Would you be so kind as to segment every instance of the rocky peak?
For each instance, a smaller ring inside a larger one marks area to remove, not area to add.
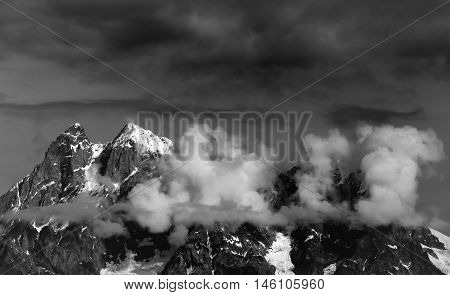
[[[92,144],[87,137],[83,128],[80,124],[76,123],[59,135],[50,145],[45,155],[43,162],[34,167],[32,172],[20,181],[7,193],[0,199],[0,214],[10,210],[20,210],[31,206],[55,204],[76,194],[80,185],[84,180],[84,168],[88,166],[91,160],[92,154]]]
[[[163,137],[159,137],[149,130],[142,128],[137,125],[132,123],[128,123],[122,130],[112,143],[112,147],[126,147],[135,148],[137,152],[141,154],[148,153],[156,153],[160,155],[167,154],[170,150],[173,144],[169,139]]]
[[[142,128],[132,123],[128,123],[121,131],[112,142],[107,145],[96,161],[100,166],[100,173],[111,178],[113,182],[118,183],[122,182],[139,171],[144,171],[148,174],[152,172],[156,169],[156,163],[158,159],[164,155],[171,153],[173,146],[172,141],[166,138],[157,136],[152,132]]]
[[[74,169],[82,167],[86,165],[92,153],[91,149],[92,145],[85,132],[83,127],[78,123],[76,123],[59,135],[50,145],[45,155],[43,164],[49,164],[56,167],[55,163],[65,162],[70,161]]]
[[[83,126],[79,123],[77,122],[70,126],[63,134],[67,134],[76,135],[84,134],[85,136],[85,131]]]

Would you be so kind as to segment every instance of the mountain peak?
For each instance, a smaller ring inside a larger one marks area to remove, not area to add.
[[[80,123],[75,123],[58,136],[52,143],[49,148],[48,152],[56,154],[66,154],[62,151],[70,151],[75,153],[80,149],[84,150],[90,148],[91,144],[92,145],[86,134],[84,129]]]
[[[113,147],[123,146],[130,147],[135,147],[139,153],[156,153],[165,154],[171,149],[172,145],[172,141],[166,138],[157,136],[151,131],[143,128],[131,122],[126,124],[117,137],[112,142]]]
[[[142,128],[141,127],[137,125],[132,122],[130,122],[126,124],[124,128],[127,130],[132,131],[130,130],[140,129],[144,129]]]
[[[85,131],[83,126],[79,123],[77,122],[72,125],[66,130],[65,130],[63,134],[69,134],[75,136],[81,135],[85,135]]]

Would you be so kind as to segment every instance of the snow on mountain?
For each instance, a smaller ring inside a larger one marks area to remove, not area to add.
[[[94,191],[96,192],[105,189],[112,192],[120,189],[121,185],[129,180],[139,172],[146,169],[143,164],[151,165],[161,156],[170,153],[173,145],[169,139],[155,135],[155,134],[132,123],[128,123],[111,143],[107,144],[93,144],[91,148],[92,150],[92,159],[90,165],[85,168],[85,179],[84,192]],[[147,167],[147,170],[152,168]]]
[[[76,123],[71,126],[63,133],[62,132],[62,136],[67,138],[69,140],[63,141],[59,144],[59,147],[65,145],[69,145],[70,148],[73,153],[76,153],[79,149],[83,150],[91,147],[91,143],[90,142],[87,138],[83,127],[78,123]]]
[[[100,270],[100,275],[140,275],[138,274],[147,275],[157,275],[162,269],[167,260],[159,257],[154,258],[149,261],[143,262],[136,262],[136,255],[128,252],[126,258],[122,262],[118,264],[108,263],[105,268]]]
[[[291,241],[289,236],[286,236],[279,232],[276,234],[276,238],[265,257],[268,262],[276,268],[275,275],[294,275],[293,268],[294,270],[294,265],[292,264],[290,255],[291,247]]]
[[[335,272],[337,268],[336,263],[332,263],[334,264],[331,264],[327,267],[323,269],[323,274],[326,275],[333,275]]]
[[[444,244],[445,250],[435,248],[431,248],[436,255],[436,257],[429,253],[428,254],[430,261],[440,270],[444,273],[448,275],[450,275],[450,237],[446,236],[443,234],[435,230],[430,228],[431,231],[434,236],[438,238],[440,242]]]
[[[116,139],[113,141],[112,146],[114,147],[123,146],[130,147],[130,149],[133,145],[140,154],[147,153],[157,153],[163,155],[169,153],[171,148],[173,145],[172,141],[164,137],[160,137],[156,135],[152,132],[148,130],[142,128],[132,123],[128,123]]]
[[[100,155],[104,148],[104,145],[100,143],[97,143],[92,145],[92,158],[95,159]]]

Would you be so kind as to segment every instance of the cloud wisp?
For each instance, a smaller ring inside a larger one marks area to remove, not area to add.
[[[4,221],[17,220],[15,219],[31,222],[35,222],[38,224],[47,224],[52,221],[62,224],[74,223],[79,224],[87,222],[92,229],[95,235],[103,238],[111,236],[125,234],[126,232],[121,220],[114,219],[111,214],[103,214],[98,205],[98,200],[84,193],[81,193],[71,202],[39,207],[34,207],[25,209],[18,211],[11,211],[4,214],[0,219]]]

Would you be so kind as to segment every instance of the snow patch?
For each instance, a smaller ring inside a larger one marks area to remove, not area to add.
[[[121,263],[116,265],[112,264],[107,264],[107,268],[101,269],[100,274],[103,275],[135,275],[137,274],[132,271],[134,271],[140,267],[140,263],[136,262],[135,259],[136,254],[132,254],[128,253],[126,259]]]
[[[103,275],[157,275],[163,268],[167,260],[167,259],[156,256],[149,261],[145,262],[136,262],[135,259],[136,255],[129,252],[126,259],[119,264],[115,264],[109,263],[106,268],[100,270],[100,274]]]
[[[335,272],[337,268],[336,265],[336,263],[332,263],[334,264],[331,264],[323,269],[323,274],[326,275],[333,275]]]
[[[117,138],[113,141],[113,147],[122,146],[133,147],[130,143],[134,143],[135,148],[140,154],[147,153],[158,153],[162,155],[169,153],[173,145],[172,141],[166,138],[158,136],[148,130],[146,130],[132,123],[128,123],[122,134]]]
[[[306,242],[313,239],[315,237],[313,235],[309,235],[305,240],[304,242]]]
[[[136,167],[135,167],[133,171],[122,181],[125,182],[128,180],[137,173],[139,169]]]
[[[291,245],[291,241],[289,236],[286,236],[281,233],[277,233],[275,241],[272,243],[271,247],[265,257],[268,262],[276,268],[275,275],[294,275],[293,268],[294,270],[294,265],[293,265],[290,257]]]
[[[53,222],[51,225],[54,232],[57,232],[65,230],[69,225],[69,223],[67,220],[66,222],[60,223]]]
[[[97,143],[92,145],[92,158],[95,159],[101,154],[104,149],[104,145],[100,143]]]
[[[387,246],[392,249],[397,249],[397,246],[396,245],[392,245],[388,244]]]
[[[51,181],[50,183],[43,185],[41,189],[46,189],[51,186],[55,185],[57,183],[55,181]]]
[[[411,268],[412,262],[404,263],[401,259],[400,262],[402,265],[404,267],[409,270]]]
[[[16,196],[17,204],[14,208],[13,210],[18,211],[22,205],[20,197],[19,187],[18,182],[15,186],[16,190]]]
[[[85,170],[85,181],[82,190],[82,192],[90,192],[97,191],[103,189],[103,186],[96,180],[97,169],[96,165],[91,165],[86,169]]]
[[[224,236],[224,239],[227,243],[232,244],[234,245],[238,243],[240,244],[240,242],[239,238],[234,236],[230,234],[229,237],[231,238],[228,238],[228,236]]]
[[[53,218],[52,216],[48,221],[47,223],[42,224],[38,226],[36,223],[36,221],[34,221],[31,223],[31,227],[32,225],[39,234],[43,228],[47,226],[55,220],[54,216]]]
[[[444,243],[445,250],[438,249],[436,248],[432,248],[422,245],[423,248],[427,248],[430,249],[436,254],[437,258],[429,254],[428,255],[431,262],[440,270],[444,273],[448,275],[450,275],[450,237],[448,237],[441,233],[435,230],[430,228],[430,230],[434,236],[438,238],[440,242]]]

